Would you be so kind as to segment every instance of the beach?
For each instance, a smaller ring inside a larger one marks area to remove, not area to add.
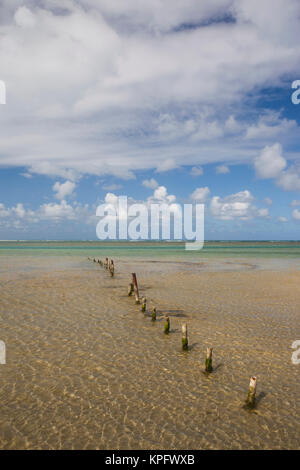
[[[6,345],[6,365],[0,365],[0,449],[300,449],[300,423],[299,366],[292,363],[292,342],[300,338],[300,268],[299,247],[290,255],[289,244],[285,256],[281,256],[280,245],[274,245],[275,254],[263,256],[257,247],[253,256],[242,246],[238,255],[232,247],[217,254],[174,253],[167,246],[165,250],[145,249],[122,252],[116,248],[81,245],[77,248],[52,243],[52,251],[41,244],[33,244],[22,250],[17,242],[13,250],[3,243],[0,256],[0,338]],[[147,310],[145,315],[126,292],[132,271],[136,273],[141,296],[147,297]],[[255,410],[244,409],[251,375],[257,376],[257,397]],[[112,278],[99,264],[88,260],[88,256],[97,258],[114,257],[115,274]],[[206,347],[213,347],[213,373],[204,374]],[[187,322],[189,335],[189,351],[181,351],[181,325]],[[170,318],[171,330],[169,336],[163,333],[165,314]],[[151,306],[157,307],[157,321],[151,322]]]

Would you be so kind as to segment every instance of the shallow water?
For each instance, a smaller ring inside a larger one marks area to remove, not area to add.
[[[7,365],[0,365],[0,447],[6,449],[74,449],[89,448],[112,449],[212,449],[299,448],[300,430],[299,366],[293,365],[291,359],[293,340],[300,339],[299,316],[300,297],[299,288],[300,274],[289,260],[288,269],[275,270],[274,266],[283,266],[276,258],[263,261],[259,258],[197,260],[194,264],[168,255],[165,260],[114,255],[117,273],[113,279],[97,264],[87,260],[85,248],[76,254],[65,251],[49,255],[24,250],[12,253],[2,252],[0,278],[0,339],[5,341],[7,350]],[[137,273],[141,294],[148,298],[147,315],[142,314],[132,298],[127,297],[127,286],[133,271]],[[251,374],[258,376],[258,403],[255,411],[250,412],[243,409]],[[202,373],[207,346],[214,346],[214,372],[208,376]],[[188,322],[190,351],[181,352],[181,324]],[[169,337],[163,334],[164,314],[170,315],[171,331]],[[158,320],[153,324],[149,315],[153,304],[158,308]],[[89,256],[104,256],[97,249],[87,251]]]

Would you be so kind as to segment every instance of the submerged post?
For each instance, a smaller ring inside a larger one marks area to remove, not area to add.
[[[254,376],[253,375],[250,379],[248,394],[247,400],[247,404],[250,408],[254,407],[255,403],[256,388],[257,382],[257,378]]]
[[[109,269],[111,277],[115,276],[114,275],[114,264],[113,260],[111,260],[109,265]]]
[[[206,353],[205,370],[207,372],[212,372],[213,369],[212,364],[212,354],[213,348],[207,348]]]
[[[156,309],[154,306],[152,309],[152,320],[153,322],[156,321]]]
[[[169,334],[170,328],[170,321],[168,315],[165,320],[164,331],[165,334]]]
[[[144,312],[146,311],[146,298],[144,297],[143,296],[142,301],[141,311]]]
[[[139,304],[139,293],[137,280],[136,275],[135,273],[132,273],[132,283],[134,287],[136,302],[136,304]]]
[[[188,348],[188,337],[187,324],[183,324],[182,327],[182,348],[183,350],[187,350]]]
[[[128,296],[131,296],[134,291],[134,287],[132,283],[131,282],[128,286]]]

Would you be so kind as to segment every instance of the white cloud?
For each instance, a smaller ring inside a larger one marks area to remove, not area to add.
[[[282,140],[288,132],[296,136],[298,130],[292,122],[283,120],[271,123],[248,124],[249,116],[257,115],[254,99],[245,113],[244,98],[250,94],[256,98],[264,87],[282,86],[287,76],[295,76],[300,59],[299,15],[300,5],[298,1],[290,0],[271,2],[266,0],[261,4],[255,0],[212,0],[208,2],[189,0],[182,2],[154,0],[150,2],[109,0],[50,0],[32,1],[2,0],[0,5],[1,69],[9,86],[7,110],[0,117],[0,165],[26,168],[26,173],[38,173],[72,180],[82,174],[111,175],[126,179],[133,178],[136,171],[154,169],[165,171],[185,165],[195,166],[213,163],[250,162],[259,148],[262,131],[267,131],[269,140],[279,133]],[[228,134],[233,137],[246,127],[250,128],[247,139],[226,140]],[[233,22],[222,21],[230,13]],[[214,109],[212,113],[205,113],[208,108]]]
[[[157,181],[153,178],[152,178],[148,180],[147,179],[142,182],[142,185],[147,188],[155,190],[153,189],[155,189],[159,186]]]
[[[250,126],[247,129],[245,139],[262,139],[264,140],[269,139],[273,139],[282,134],[286,134],[290,131],[297,128],[297,122],[294,120],[289,120],[285,118],[280,120],[278,113],[274,113],[272,114],[268,113],[260,117],[257,123]]]
[[[300,220],[300,211],[298,209],[294,209],[292,213],[292,217],[297,220]]]
[[[72,195],[76,185],[75,183],[70,181],[66,181],[65,183],[61,183],[57,182],[53,185],[53,190],[56,194],[55,193],[55,198],[62,200]]]
[[[263,202],[263,203],[268,205],[272,205],[273,203],[272,199],[268,197],[266,197]]]
[[[197,188],[190,196],[191,199],[200,203],[204,203],[208,198],[210,194],[210,189],[207,187],[203,187],[201,188]]]
[[[279,216],[277,220],[282,223],[284,223],[288,222],[288,219],[286,217],[282,216]]]
[[[252,204],[254,198],[248,190],[247,190],[221,198],[217,196],[213,197],[211,201],[210,208],[212,215],[217,218],[224,220],[232,220],[236,218],[243,220],[246,220],[253,217],[254,208]]]
[[[156,167],[157,172],[165,172],[173,169],[178,168],[178,164],[176,162],[173,158],[162,159],[157,165],[157,169]]]
[[[269,209],[265,208],[260,208],[262,209],[258,209],[257,214],[260,217],[266,218],[269,217]]]
[[[109,184],[107,185],[103,185],[102,188],[103,190],[108,191],[114,191],[122,189],[123,186],[119,184]]]
[[[164,186],[159,186],[157,189],[156,188],[152,197],[148,198],[148,202],[153,203],[157,202],[160,203],[165,203],[170,204],[175,202],[176,200],[176,196],[174,195],[168,195],[167,188]]]
[[[34,27],[36,23],[35,16],[27,7],[23,6],[23,7],[18,8],[14,16],[15,21],[18,26],[26,28],[30,28]]]
[[[264,179],[271,178],[275,178],[279,176],[281,172],[285,169],[287,163],[284,157],[282,157],[282,149],[281,144],[277,143],[272,146],[267,146],[261,151],[260,155],[255,158],[254,162],[254,166],[256,171],[256,175],[260,178]]]
[[[230,173],[230,170],[228,166],[224,165],[220,165],[216,167],[216,174],[226,174]]]
[[[203,168],[201,167],[195,167],[195,166],[191,168],[190,174],[193,176],[202,176],[203,174]]]
[[[112,193],[107,193],[105,197],[105,203],[108,204],[117,205],[118,201],[118,196]]]
[[[39,214],[42,219],[44,218],[55,219],[71,219],[71,220],[76,218],[76,215],[73,207],[70,205],[64,200],[63,200],[59,203],[52,203],[44,204],[40,207]]]
[[[300,206],[300,200],[294,200],[291,202],[291,206],[293,207]]]
[[[300,191],[300,179],[299,170],[296,168],[292,166],[287,170],[281,173],[278,178],[276,182],[278,186],[287,191]]]

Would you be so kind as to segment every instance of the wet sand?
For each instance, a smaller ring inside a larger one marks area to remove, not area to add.
[[[81,258],[74,260],[17,258],[2,257],[0,277],[0,340],[6,341],[7,365],[0,365],[0,448],[5,449],[300,449],[300,405],[299,382],[300,365],[291,364],[292,342],[300,338],[300,272],[292,269],[282,270],[258,269],[255,263],[227,259],[217,271],[205,263],[155,262],[139,260],[115,259],[116,275],[112,279],[100,266]],[[127,287],[132,271],[137,273],[141,295],[146,295],[148,313],[144,315],[133,299],[127,297]],[[251,412],[243,408],[250,376],[254,374],[258,378],[257,407]],[[208,346],[214,347],[214,372],[208,375],[203,374],[205,351]],[[181,351],[181,325],[188,322],[190,351]],[[171,331],[169,337],[163,334],[164,314],[170,315]],[[149,315],[153,305],[158,309],[157,321],[153,324]]]

